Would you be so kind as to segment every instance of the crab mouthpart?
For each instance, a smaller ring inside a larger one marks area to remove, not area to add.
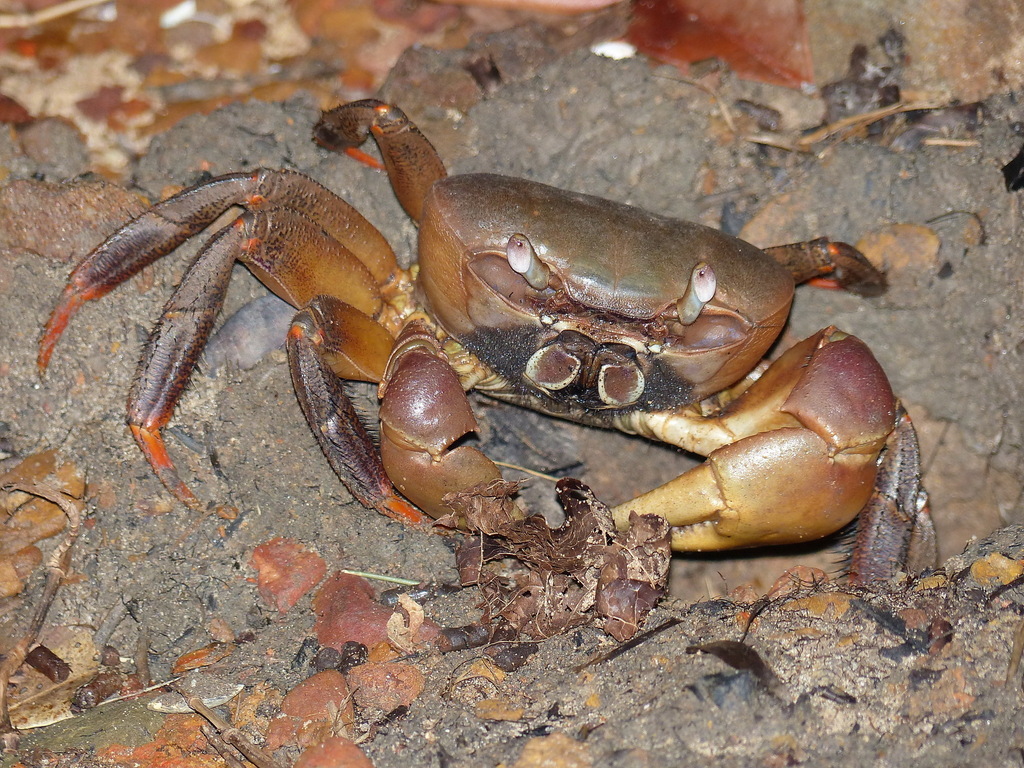
[[[633,349],[626,344],[597,342],[585,334],[574,330],[566,330],[532,354],[524,366],[524,378],[549,395],[585,403],[592,408],[624,408],[637,402],[645,392],[646,380]]]
[[[525,375],[545,391],[557,391],[563,389],[576,380],[582,366],[581,359],[558,344],[551,344],[540,349],[531,356],[525,365]]]

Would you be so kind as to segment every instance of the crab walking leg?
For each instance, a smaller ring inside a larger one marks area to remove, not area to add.
[[[921,472],[920,452],[916,432],[908,416],[903,412],[896,428],[889,437],[879,462],[878,474],[871,498],[858,516],[856,536],[849,564],[849,578],[856,583],[888,578],[901,569],[917,573],[937,563],[937,545],[926,494],[918,482]]]
[[[790,270],[796,283],[814,281],[820,286],[838,288],[863,296],[877,296],[884,292],[887,286],[885,275],[869,262],[861,252],[849,244],[819,238],[811,241],[766,248],[764,251],[782,265]]]
[[[201,511],[203,505],[180,478],[166,449],[161,430],[170,420],[222,307],[234,262],[247,237],[243,224],[240,220],[220,232],[203,247],[165,307],[147,342],[146,350],[129,393],[127,422],[139,446],[158,478],[173,495],[190,508]]]
[[[446,177],[447,173],[442,161],[428,140],[399,108],[373,99],[367,99],[342,105],[324,113],[314,129],[314,139],[326,148],[339,151],[348,151],[360,147],[371,134],[379,147],[396,196],[404,209],[414,221],[419,222],[427,191],[434,182]]]
[[[355,255],[298,212],[288,209],[274,209],[264,212],[247,211],[205,245],[165,307],[150,339],[129,397],[128,423],[139,445],[160,480],[181,502],[194,509],[202,505],[179,477],[163,441],[161,430],[169,421],[193,371],[221,309],[235,260],[243,261],[264,284],[294,306],[306,306],[324,287],[365,315],[375,313],[383,307],[379,289],[368,268]]]
[[[434,336],[426,326],[414,321],[407,325],[397,340],[382,386],[380,453],[389,477],[403,494],[432,517],[441,517],[453,511],[444,503],[444,495],[501,479],[500,471],[490,459],[474,447],[456,444],[461,438],[477,429],[477,423],[458,377],[446,358]]]
[[[385,285],[399,273],[393,250],[380,233],[350,205],[316,182],[297,172],[260,169],[254,172],[224,175],[186,190],[156,205],[117,231],[90,253],[73,271],[58,303],[52,313],[40,342],[37,363],[40,372],[45,371],[57,342],[72,317],[85,302],[101,297],[157,259],[168,254],[189,238],[208,226],[227,209],[235,205],[253,209],[285,206],[316,221],[339,243],[356,253],[379,284]]]
[[[876,457],[896,423],[900,410],[883,371],[863,342],[829,327],[790,349],[753,384],[715,416],[704,418],[696,407],[673,413],[631,414],[621,417],[621,427],[709,456],[705,464],[612,510],[618,525],[626,527],[630,512],[661,514],[673,527],[673,547],[680,550],[703,551],[806,541],[835,532],[854,519],[871,497],[876,478]],[[920,491],[919,476],[913,472],[903,479],[912,495]]]
[[[288,357],[295,391],[306,418],[332,468],[356,499],[366,507],[376,509],[389,517],[411,523],[420,523],[426,518],[421,512],[396,494],[382,463],[380,456],[343,387],[342,379],[355,379],[376,382],[383,378],[389,354],[394,341],[390,334],[374,320],[348,304],[329,296],[319,296],[295,316],[287,338]]]

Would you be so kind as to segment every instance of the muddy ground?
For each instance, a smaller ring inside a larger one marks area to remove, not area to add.
[[[874,300],[805,288],[799,292],[787,338],[796,340],[831,322],[870,344],[921,431],[929,487],[942,549],[943,574],[919,583],[902,579],[871,592],[840,591],[823,602],[782,603],[763,612],[747,638],[779,677],[772,687],[688,646],[742,636],[741,608],[723,596],[744,582],[763,592],[790,565],[833,563],[835,546],[724,558],[676,558],[672,594],[650,618],[651,627],[675,616],[682,623],[612,661],[573,670],[613,643],[595,628],[553,638],[495,694],[526,709],[517,721],[485,720],[446,687],[451,674],[473,652],[419,658],[428,688],[404,716],[385,724],[364,748],[378,767],[515,764],[533,739],[557,746],[561,765],[629,766],[718,765],[1018,765],[1024,758],[1020,679],[1006,680],[1013,638],[1024,612],[1024,590],[1002,590],[971,564],[994,553],[1024,559],[1024,534],[1012,526],[987,539],[992,530],[1020,521],[1024,325],[1021,196],[1007,193],[999,169],[1020,150],[1019,109],[1009,97],[989,102],[974,147],[923,147],[899,153],[862,138],[820,146],[817,153],[797,154],[742,140],[727,130],[714,99],[669,70],[577,52],[533,72],[518,72],[486,97],[466,85],[460,54],[416,53],[386,88],[435,141],[452,170],[511,173],[739,231],[763,245],[823,235],[853,242],[892,223],[922,224],[940,237],[938,253],[892,268],[890,293]],[[62,340],[45,380],[35,374],[35,341],[68,273],[68,263],[13,247],[0,261],[0,419],[9,451],[18,456],[53,447],[88,473],[93,523],[76,546],[74,569],[84,577],[60,591],[51,622],[96,626],[122,601],[133,605],[111,642],[130,649],[142,624],[149,629],[155,678],[181,653],[208,643],[212,617],[256,636],[214,671],[220,677],[249,685],[264,680],[285,691],[311,672],[296,655],[313,622],[305,602],[281,618],[260,605],[248,561],[253,546],[274,536],[289,535],[315,548],[331,565],[422,580],[453,581],[453,539],[411,530],[360,509],[330,472],[296,405],[284,356],[275,351],[251,370],[199,376],[179,410],[171,450],[194,491],[203,499],[236,506],[242,513],[235,522],[197,516],[170,501],[124,428],[124,400],[146,332],[188,260],[180,253],[81,313]],[[308,135],[317,115],[311,99],[245,104],[186,121],[154,142],[131,176],[140,193],[156,200],[167,186],[192,184],[203,174],[263,166],[301,169],[345,196],[387,234],[400,254],[410,254],[414,233],[380,174],[314,147]],[[482,438],[496,458],[543,471],[581,476],[607,501],[618,502],[680,471],[690,460],[662,447],[555,422],[479,399]],[[144,735],[157,717],[136,704],[111,716],[109,709],[40,731],[25,743],[57,749],[103,742],[111,717]],[[725,78],[719,93],[726,106],[743,97],[784,109],[792,131],[821,119],[815,99]],[[428,603],[426,611],[442,625],[473,619],[473,594]],[[73,177],[78,169],[44,169],[7,148],[14,176]],[[237,267],[227,311],[266,291]],[[551,505],[551,486],[534,480],[527,497],[534,506]],[[467,96],[456,104],[435,98],[455,81]],[[950,622],[949,642],[935,641],[937,618]]]

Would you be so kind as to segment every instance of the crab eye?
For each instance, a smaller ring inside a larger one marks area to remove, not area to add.
[[[525,235],[518,233],[511,235],[506,246],[506,256],[511,269],[524,277],[528,284],[536,290],[543,290],[548,284],[550,277],[550,270],[539,258],[532,244]]]
[[[712,267],[705,262],[699,262],[693,269],[687,288],[682,298],[677,301],[676,306],[679,322],[684,325],[690,325],[695,322],[706,304],[714,297],[717,289],[717,279]]]

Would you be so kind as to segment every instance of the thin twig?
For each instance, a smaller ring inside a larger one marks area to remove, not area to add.
[[[809,151],[813,145],[830,137],[842,131],[855,128],[862,128],[887,117],[911,111],[939,109],[947,105],[941,102],[927,101],[918,102],[902,102],[874,110],[842,118],[826,125],[798,139],[796,145],[800,150]]]
[[[61,582],[68,572],[71,549],[80,531],[82,502],[68,496],[55,487],[44,484],[13,483],[3,486],[0,490],[16,489],[44,499],[58,506],[68,518],[68,526],[63,539],[52,552],[47,564],[47,579],[36,610],[24,635],[8,652],[0,664],[0,738],[5,752],[16,748],[18,736],[10,718],[8,694],[8,685],[11,677],[24,661],[31,647],[36,643]]]
[[[223,741],[235,748],[248,760],[259,768],[284,768],[274,758],[255,745],[238,729],[231,725],[204,703],[200,697],[191,694],[174,685],[173,689],[183,696],[188,706],[203,717],[216,729]]]
[[[494,462],[495,465],[511,469],[555,483],[556,483],[561,479],[555,476],[514,464],[495,460]]]
[[[418,586],[421,582],[414,580],[397,577],[388,576],[369,572],[358,571],[346,569],[341,569],[341,572],[350,575],[359,576],[364,578],[398,584],[402,586]]]
[[[681,623],[681,618],[671,618],[659,625],[636,636],[605,653],[600,654],[575,667],[574,671],[578,673],[591,666],[611,660],[642,643],[663,632]]]
[[[726,103],[715,89],[697,80],[685,77],[673,76],[671,80],[693,86],[711,96],[718,107],[723,119],[731,133],[735,136],[739,135],[738,129],[730,111]]]
[[[980,141],[973,139],[959,139],[936,137],[930,137],[922,140],[922,144],[928,146],[937,146],[959,148],[977,147],[980,146]]]
[[[217,751],[221,758],[229,768],[245,768],[244,764],[235,756],[236,750],[221,738],[220,734],[209,723],[204,723],[201,727],[201,731],[210,743]]]
[[[109,697],[98,704],[97,707],[109,705],[120,701],[133,700],[153,691],[168,687],[182,679],[181,677],[176,677],[171,679],[150,684],[143,688],[124,694]]]
[[[6,13],[0,14],[0,28],[18,28],[29,27],[42,24],[97,6],[103,5],[113,0],[67,0],[52,6],[34,11],[21,13]]]

